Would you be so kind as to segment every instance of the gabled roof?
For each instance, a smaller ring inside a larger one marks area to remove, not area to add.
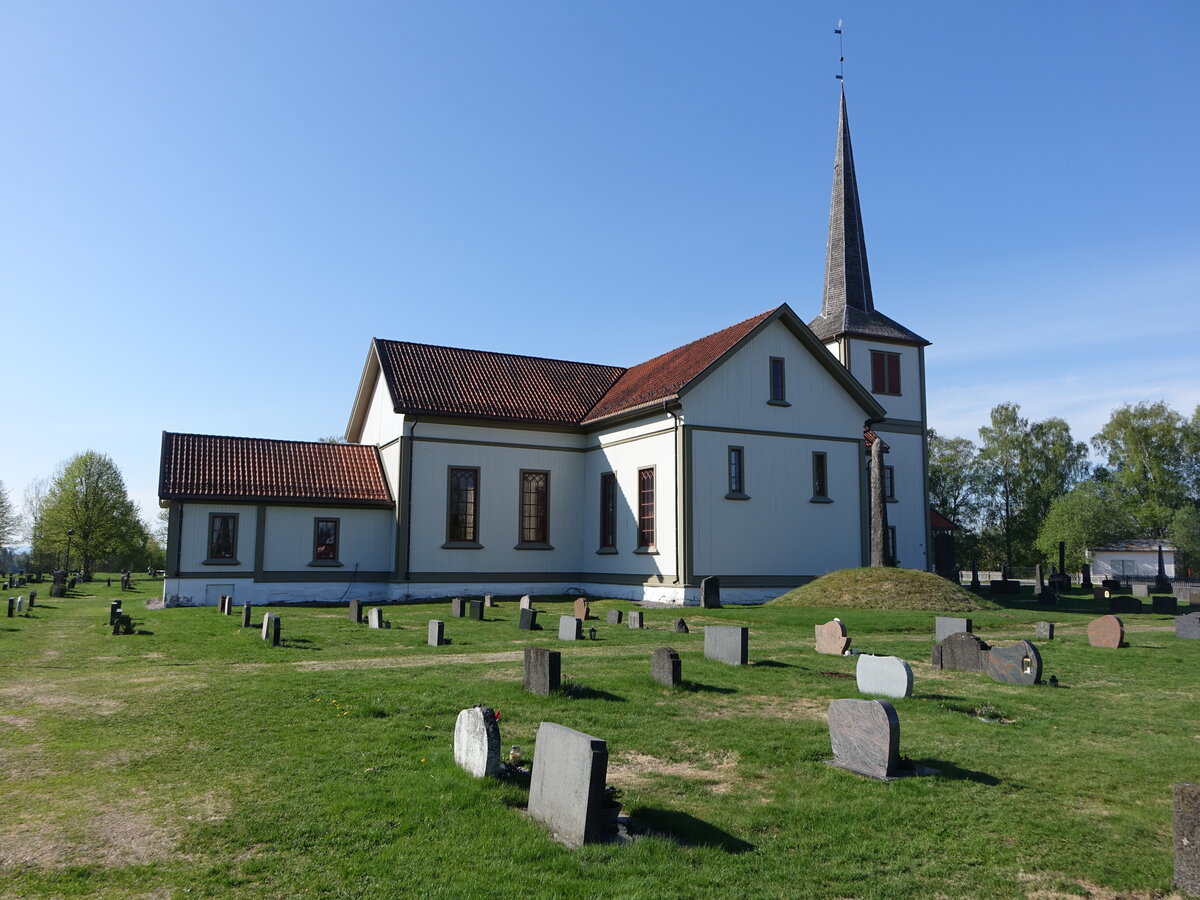
[[[389,506],[393,503],[376,446],[320,443],[164,432],[160,468],[159,497],[168,500],[321,503],[336,503],[342,505]]]
[[[931,530],[944,531],[955,531],[960,530],[959,526],[951,520],[943,515],[930,506],[929,511],[930,526]]]

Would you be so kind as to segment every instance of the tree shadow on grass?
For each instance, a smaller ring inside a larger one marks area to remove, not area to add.
[[[736,688],[725,687],[705,684],[686,680],[682,680],[679,685],[680,690],[691,692],[703,692],[723,694],[730,694],[737,693]]]
[[[564,680],[559,689],[560,694],[570,699],[594,699],[621,702],[626,702],[625,698],[619,696],[603,690],[592,688],[578,682]]]
[[[964,780],[986,785],[996,786],[1002,783],[1000,779],[989,774],[960,767],[950,762],[936,759],[913,760],[920,765],[939,770],[941,777],[953,780]]]
[[[709,823],[696,818],[686,812],[649,807],[638,807],[630,811],[633,818],[685,845],[713,847],[731,854],[739,854],[756,850],[756,846],[740,839]]]
[[[291,649],[311,651],[317,652],[322,650],[322,647],[315,645],[311,639],[301,639],[289,638],[287,639],[281,639],[281,646]]]
[[[749,662],[749,666],[760,668],[799,668],[798,666],[775,660],[758,660]]]
[[[141,629],[137,629],[131,634],[138,636],[151,636],[155,633],[152,631]]]

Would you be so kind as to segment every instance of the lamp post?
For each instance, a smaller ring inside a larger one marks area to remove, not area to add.
[[[69,575],[69,570],[70,548],[71,538],[74,533],[74,529],[68,529],[67,534],[66,559],[64,569]]]

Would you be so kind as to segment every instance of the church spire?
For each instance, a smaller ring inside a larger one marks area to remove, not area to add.
[[[842,317],[847,306],[865,313],[872,313],[874,308],[846,105],[844,87],[841,93],[832,196],[830,211],[822,315]]]

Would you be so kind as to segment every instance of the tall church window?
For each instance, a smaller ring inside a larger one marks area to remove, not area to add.
[[[550,473],[545,471],[521,471],[520,525],[520,545],[546,545],[548,541],[548,498]]]
[[[900,355],[896,353],[871,350],[872,393],[890,395],[901,395],[900,365]]]
[[[770,379],[770,396],[769,403],[779,405],[787,405],[786,396],[785,363],[784,359],[777,357],[771,357],[769,369]]]
[[[213,514],[209,515],[209,522],[208,561],[216,561],[230,563],[236,563],[238,514]]]
[[[647,468],[638,470],[638,549],[648,550],[655,548],[655,468]]]
[[[600,485],[600,534],[599,549],[607,551],[616,549],[616,521],[617,499],[617,486],[615,473],[607,472],[601,474]]]
[[[812,452],[812,488],[813,494],[812,499],[817,501],[828,500],[829,496],[828,489],[827,454],[823,452]]]
[[[479,501],[479,468],[470,468],[449,467],[448,479],[447,544],[478,544]]]
[[[316,518],[314,525],[314,561],[338,561],[339,520],[335,518]]]

